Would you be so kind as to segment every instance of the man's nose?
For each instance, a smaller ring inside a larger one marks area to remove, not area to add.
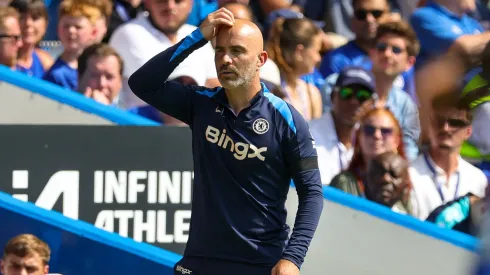
[[[171,10],[175,8],[176,7],[176,3],[175,0],[169,0],[165,1],[166,5],[165,5],[167,9],[170,9]]]
[[[376,23],[377,20],[376,19],[373,15],[372,13],[367,13],[366,18],[366,22],[371,23]]]
[[[232,59],[228,54],[224,54],[223,57],[223,62],[226,64],[230,64],[232,63]]]

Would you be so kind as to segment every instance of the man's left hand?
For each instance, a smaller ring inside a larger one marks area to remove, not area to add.
[[[271,275],[298,275],[301,273],[300,272],[297,266],[289,260],[281,259],[274,267],[272,270]]]

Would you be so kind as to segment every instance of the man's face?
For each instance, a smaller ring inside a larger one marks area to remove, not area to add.
[[[224,88],[234,89],[248,85],[252,79],[254,77],[258,74],[260,61],[259,52],[256,45],[253,44],[256,42],[247,35],[247,27],[244,27],[241,31],[234,28],[221,29],[216,39],[215,56],[215,61],[218,78]]]
[[[192,0],[145,0],[145,4],[154,22],[158,27],[164,34],[175,34],[180,27],[186,22],[192,8]]]
[[[353,84],[355,85],[349,85],[345,87],[335,87],[336,91],[332,95],[333,108],[333,112],[340,121],[345,124],[350,126],[354,126],[356,122],[355,117],[361,105],[372,97],[372,92],[368,89],[361,85]]]
[[[4,18],[5,28],[4,32],[0,32],[0,63],[7,66],[12,67],[16,64],[17,56],[19,48],[22,46],[21,31],[19,22],[16,18],[12,17]]]
[[[381,37],[377,42],[375,46],[375,49],[371,50],[370,55],[373,65],[373,72],[380,73],[388,76],[395,77],[412,67],[414,63],[415,57],[408,56],[407,47],[407,41],[403,38],[392,34],[388,34]]]
[[[453,108],[449,108],[444,110],[435,110],[431,116],[430,121],[430,132],[429,130],[431,146],[437,150],[459,151],[462,145],[471,135],[472,131],[471,122],[466,117],[466,111]]]
[[[352,28],[357,38],[364,40],[370,40],[375,38],[377,29],[380,21],[384,19],[388,15],[389,9],[388,4],[386,0],[359,0],[354,8],[354,12],[352,20]]]
[[[119,93],[122,86],[122,78],[120,74],[120,65],[117,58],[114,55],[100,58],[96,57],[89,57],[87,64],[87,68],[80,80],[80,92],[85,92],[89,88],[93,90],[97,90],[107,97],[108,102],[112,102]]]
[[[389,207],[393,206],[398,201],[401,199],[408,182],[409,177],[408,174],[408,167],[402,158],[395,154],[390,154],[388,155],[384,155],[373,160],[369,163],[367,172],[368,182],[365,189],[369,192],[371,198],[376,202]]]
[[[13,255],[7,255],[1,262],[1,273],[4,275],[43,275],[49,273],[49,266],[44,264],[41,258],[36,254],[32,255],[29,255],[25,257],[20,257]]]

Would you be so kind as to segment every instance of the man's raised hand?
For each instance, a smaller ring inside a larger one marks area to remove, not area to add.
[[[232,12],[225,8],[221,8],[214,12],[209,14],[206,19],[202,22],[200,26],[200,30],[206,40],[212,40],[218,33],[220,27],[233,27],[235,20]]]

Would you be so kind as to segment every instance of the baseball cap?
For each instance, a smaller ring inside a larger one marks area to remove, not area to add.
[[[373,93],[375,93],[375,84],[374,77],[371,72],[361,67],[347,67],[342,70],[339,74],[335,84],[336,87],[343,87],[354,84],[361,85],[368,89]]]
[[[301,13],[288,9],[279,9],[271,12],[267,17],[264,23],[264,30],[267,32],[275,21],[280,18],[291,19],[298,19],[305,18],[305,16]],[[321,21],[312,20],[312,21],[317,27],[321,29],[325,26],[325,22]]]

